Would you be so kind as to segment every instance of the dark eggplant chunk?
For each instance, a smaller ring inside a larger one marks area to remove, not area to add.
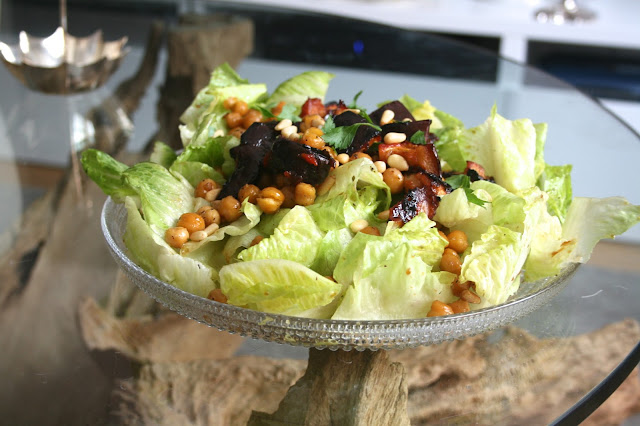
[[[295,181],[308,183],[312,185],[316,185],[322,183],[326,178],[332,167],[335,166],[335,161],[328,152],[282,138],[278,138],[272,149],[267,166],[269,170],[277,174],[282,173]]]
[[[383,139],[386,134],[391,132],[398,133],[402,133],[406,134],[408,141],[416,132],[421,131],[425,134],[425,141],[427,141],[430,134],[429,132],[429,128],[431,124],[431,120],[419,120],[421,121],[401,122],[395,122],[387,124],[381,127]]]
[[[408,118],[412,121],[415,121],[415,119],[411,113],[401,102],[396,100],[388,103],[382,106],[370,114],[369,115],[372,121],[377,124],[380,124],[381,117],[385,110],[390,110],[394,112],[394,120],[400,122]]]
[[[230,177],[224,185],[218,197],[220,199],[230,195],[236,197],[239,191],[245,184],[254,183],[258,178],[261,171],[264,158],[269,154],[279,134],[274,128],[277,123],[277,121],[263,123],[254,123],[242,134],[240,145],[231,149],[230,153],[236,161],[236,168]]]
[[[351,143],[347,148],[345,152],[350,156],[357,152],[364,152],[368,150],[374,143],[381,141],[380,131],[370,126],[366,125],[361,125],[357,130]]]
[[[333,119],[335,126],[338,127],[349,126],[362,123],[366,123],[368,122],[365,118],[360,115],[355,113],[352,111],[345,111],[335,116]]]
[[[406,223],[422,212],[427,214],[430,219],[434,216],[439,203],[439,199],[434,190],[431,186],[424,186],[415,188],[408,191],[405,195],[403,199],[390,208],[390,212],[389,219],[397,222]]]

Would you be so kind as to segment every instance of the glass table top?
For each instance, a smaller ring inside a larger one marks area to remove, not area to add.
[[[84,177],[72,154],[97,140],[108,150],[117,150],[124,162],[144,157],[144,148],[158,137],[161,120],[168,120],[165,91],[170,72],[170,48],[162,43],[156,58],[145,57],[145,42],[154,18],[162,19],[167,30],[178,26],[176,15],[153,8],[146,14],[119,8],[78,8],[79,28],[104,26],[106,40],[130,33],[132,51],[104,87],[78,95],[62,96],[43,95],[24,88],[5,68],[0,68],[3,97],[0,106],[0,247],[4,269],[0,281],[0,334],[4,349],[0,359],[0,414],[12,424],[71,424],[172,423],[244,424],[252,410],[273,413],[289,387],[304,373],[309,349],[230,335],[172,314],[128,284],[110,255],[100,232],[100,211],[106,197]],[[300,12],[232,8],[211,3],[199,13],[229,12],[253,19],[255,31],[252,54],[238,62],[238,73],[253,82],[265,82],[272,91],[281,80],[313,68],[335,73],[327,98],[349,100],[362,89],[359,102],[366,106],[405,95],[427,100],[473,127],[483,122],[494,104],[507,119],[526,117],[550,125],[544,156],[549,164],[571,164],[574,196],[624,196],[634,204],[640,204],[635,163],[640,156],[640,136],[596,101],[546,74],[493,56],[490,52],[434,35],[304,13],[310,27],[326,31],[307,31],[306,43],[299,40],[305,29],[291,29],[286,23],[301,21]],[[589,262],[579,268],[564,290],[548,303],[514,323],[484,335],[438,345],[387,352],[390,359],[403,364],[408,386],[407,415],[413,424],[573,424],[592,414],[590,421],[609,419],[634,425],[634,409],[621,410],[614,405],[623,391],[638,397],[637,363],[640,357],[640,229],[638,225],[616,240],[600,242]],[[177,371],[199,371],[207,379],[228,388],[217,389],[208,409],[196,404],[206,386],[193,377],[180,383]],[[442,402],[465,389],[474,395],[462,398],[466,407],[448,406]],[[230,415],[234,392],[244,392],[247,398],[235,417]],[[458,350],[465,350],[464,367],[442,361]],[[0,31],[1,41],[12,39],[17,23]],[[45,7],[31,25],[50,21]],[[137,76],[136,84],[123,92],[123,82]],[[42,24],[41,33],[54,29]],[[537,410],[521,410],[538,403]],[[143,67],[149,75],[135,74]]]

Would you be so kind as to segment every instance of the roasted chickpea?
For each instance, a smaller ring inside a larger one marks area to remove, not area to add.
[[[213,209],[214,208],[210,205],[206,205],[201,207],[195,212],[198,214],[202,216],[206,211]]]
[[[463,253],[468,247],[468,242],[466,234],[462,231],[458,230],[454,230],[449,233],[447,237],[449,241],[449,247],[459,253]]]
[[[304,206],[308,206],[314,203],[316,196],[316,189],[311,185],[307,183],[301,182],[296,185],[294,195],[294,199],[296,204]]]
[[[221,221],[221,216],[217,209],[210,208],[202,213],[201,214],[204,220],[206,227],[214,223],[219,225]]]
[[[241,127],[234,127],[236,128],[232,128],[229,132],[229,135],[234,136],[239,139],[240,139],[243,133],[244,133],[244,129]]]
[[[204,230],[205,226],[205,222],[203,218],[199,214],[195,213],[183,213],[179,219],[176,226],[185,228],[190,234],[199,231]]]
[[[386,169],[383,173],[383,180],[388,187],[389,187],[392,194],[396,194],[402,192],[404,187],[403,185],[404,179],[402,172],[395,168],[390,167]]]
[[[306,130],[301,140],[301,142],[305,144],[314,148],[321,149],[325,146],[325,143],[321,136],[317,135],[314,131],[313,133],[312,130],[317,128],[311,128]]]
[[[263,116],[262,115],[258,110],[250,109],[244,116],[242,120],[242,125],[245,129],[251,126],[253,123],[262,121]]]
[[[223,101],[223,107],[228,110],[232,110],[232,109],[234,105],[238,100],[237,98],[233,97],[229,97]]]
[[[373,161],[370,155],[367,154],[363,152],[356,152],[350,156],[350,161],[351,161],[362,158],[367,158],[372,161]]]
[[[432,303],[431,308],[427,315],[427,317],[441,316],[446,315],[453,314],[454,312],[452,308],[448,305],[438,300],[434,300]]]
[[[231,112],[227,114],[226,113],[225,118],[226,122],[229,128],[233,128],[242,126],[243,120],[243,116],[239,114],[236,112]]]
[[[296,205],[295,198],[295,187],[293,186],[288,185],[282,187],[281,190],[284,196],[284,200],[282,206],[280,207],[288,208],[292,208]]]
[[[271,109],[271,113],[276,116],[277,116],[282,112],[284,105],[285,107],[285,103],[284,101],[280,101],[276,106]]]
[[[205,198],[206,194],[210,191],[219,187],[219,185],[212,179],[208,178],[200,181],[196,187],[195,192],[195,196],[198,197]]]
[[[469,312],[470,308],[469,304],[466,300],[460,299],[458,300],[453,302],[448,305],[453,309],[453,313],[460,313]]]
[[[440,230],[438,230],[438,232],[441,237],[447,241],[447,242],[444,248],[449,247],[449,240],[444,232]]]
[[[459,275],[461,271],[461,260],[457,252],[450,248],[445,248],[440,263],[440,270],[445,271]]]
[[[238,191],[238,198],[241,202],[248,198],[248,201],[253,204],[256,204],[256,198],[260,190],[256,185],[250,184],[246,184]]]
[[[187,229],[182,227],[173,227],[166,230],[164,235],[165,240],[171,247],[178,248],[182,247],[189,239],[189,233]]]
[[[268,187],[261,190],[257,198],[257,203],[260,208],[264,213],[271,214],[276,213],[279,209],[284,201],[284,194],[278,189],[274,187]]]
[[[480,297],[476,294],[470,290],[463,290],[460,297],[461,299],[473,304],[479,304],[481,301]]]
[[[379,232],[378,228],[374,227],[369,225],[365,227],[358,232],[360,232],[371,235],[380,236],[380,232]]]
[[[241,203],[237,199],[232,196],[227,196],[221,200],[220,207],[219,205],[218,211],[221,217],[227,222],[232,222],[240,218],[242,214],[241,209]]]
[[[248,105],[245,101],[241,100],[239,100],[232,106],[232,111],[237,113],[243,116],[249,111]]]
[[[214,288],[216,289],[211,290],[207,298],[214,301],[222,303],[227,303],[228,299],[222,292],[222,290],[218,288]]]
[[[468,290],[469,290],[471,282],[470,281],[460,282],[456,279],[453,283],[451,288],[452,292],[455,296],[459,297],[461,296],[463,291]]]

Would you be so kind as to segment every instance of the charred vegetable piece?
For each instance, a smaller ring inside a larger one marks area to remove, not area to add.
[[[372,146],[376,143],[381,142],[381,136],[379,131],[371,126],[363,125],[358,128],[350,145],[346,148],[346,153],[350,156],[357,152],[365,152]]]
[[[388,103],[382,106],[368,115],[375,124],[380,124],[381,119],[383,114],[385,110],[391,110],[394,114],[394,121],[401,122],[406,119],[410,119],[411,121],[415,121],[414,117],[408,109],[401,102],[396,100]]]
[[[314,148],[307,145],[294,142],[281,138],[279,138],[274,145],[268,163],[268,167],[272,172],[281,173],[297,182],[304,182],[313,185],[321,184],[326,178],[331,168],[335,166],[335,161],[327,151]]]
[[[263,123],[257,122],[253,124],[242,134],[240,145],[231,149],[230,153],[236,161],[236,168],[233,173],[223,187],[218,197],[218,200],[230,195],[236,197],[240,189],[246,184],[254,183],[258,179],[262,167],[263,161],[271,150],[279,134],[274,128],[278,121],[271,122]]]
[[[324,104],[320,98],[310,98],[301,106],[301,116],[303,117],[309,115],[313,115],[318,114],[321,118],[325,116],[327,112]]]
[[[367,123],[366,119],[360,115],[352,111],[345,111],[335,116],[333,120],[336,127],[349,126],[362,123]]]
[[[349,108],[345,104],[341,99],[338,103],[334,101],[330,102],[325,105],[327,115],[328,114],[334,116],[336,116],[342,113]]]
[[[431,142],[424,145],[417,145],[410,142],[403,142],[398,144],[380,144],[378,148],[379,159],[386,162],[391,154],[397,154],[403,157],[408,162],[409,166],[437,176],[441,176],[441,168],[439,159],[435,147]]]
[[[484,168],[484,167],[477,163],[471,161],[467,161],[467,166],[463,172],[469,177],[471,182],[482,180],[493,180],[489,177],[488,177]]]
[[[429,218],[433,218],[439,203],[439,199],[432,187],[427,186],[412,189],[406,193],[403,199],[390,208],[390,212],[389,219],[397,222],[406,223],[423,211]]]
[[[388,133],[392,132],[397,133],[402,133],[406,134],[408,141],[416,132],[421,131],[425,134],[425,142],[428,142],[430,133],[429,132],[429,128],[431,124],[431,120],[419,120],[421,121],[401,122],[396,122],[385,125],[381,127],[383,137]]]

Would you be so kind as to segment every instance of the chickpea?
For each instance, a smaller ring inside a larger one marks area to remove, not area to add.
[[[243,116],[239,114],[236,112],[231,112],[227,114],[226,113],[225,118],[226,122],[229,128],[233,128],[242,126],[243,120]]]
[[[202,216],[207,210],[210,210],[214,208],[210,205],[206,205],[201,207],[195,212],[198,214]]]
[[[237,113],[243,116],[249,111],[248,105],[245,101],[241,100],[238,100],[232,107],[232,111]]]
[[[389,187],[392,194],[396,194],[402,192],[404,187],[403,185],[404,179],[402,172],[395,168],[387,168],[383,173],[383,180],[388,187]]]
[[[452,289],[451,287],[452,292],[455,296],[459,297],[461,296],[463,291],[468,290],[469,290],[471,282],[467,281],[462,283],[460,282],[456,279],[452,285]]]
[[[289,185],[281,187],[281,191],[284,196],[284,200],[282,206],[280,207],[288,208],[292,208],[296,205],[295,198],[295,188],[292,186]]]
[[[201,181],[200,181],[196,187],[195,192],[195,196],[198,197],[205,198],[206,194],[213,189],[215,189],[219,187],[219,185],[212,179],[208,178]]]
[[[447,238],[449,241],[449,247],[459,253],[463,253],[469,246],[466,234],[462,231],[458,230],[455,230],[450,232]]]
[[[271,214],[276,213],[279,209],[283,203],[285,198],[283,193],[278,189],[274,187],[268,187],[261,190],[257,198],[257,203],[260,208],[264,213]]]
[[[241,209],[241,203],[237,199],[232,196],[227,196],[221,200],[221,202],[218,211],[221,217],[227,222],[232,222],[240,218],[242,214]]]
[[[296,204],[304,206],[308,206],[314,203],[316,196],[316,189],[311,185],[307,183],[301,182],[296,185],[294,195],[294,199]]]
[[[250,184],[246,184],[238,191],[238,199],[242,201],[248,198],[248,202],[253,203],[251,204],[256,204],[256,198],[260,190],[256,185]]]
[[[223,107],[228,110],[232,110],[232,109],[234,105],[238,100],[237,98],[233,97],[229,97],[223,101]]]
[[[362,158],[367,158],[372,161],[373,161],[370,155],[367,154],[363,152],[357,152],[353,154],[352,154],[350,158],[350,162],[351,161]]]
[[[452,308],[452,309],[454,313],[460,313],[469,312],[470,310],[469,304],[466,300],[460,299],[458,300],[453,302],[448,305]]]
[[[179,248],[187,242],[189,238],[189,233],[187,229],[182,227],[174,227],[166,230],[165,233],[165,240],[170,246],[175,248]]]
[[[263,116],[262,115],[259,110],[250,109],[244,116],[242,120],[242,125],[245,129],[251,126],[253,123],[262,121]]]
[[[321,149],[326,145],[322,137],[311,131],[311,130],[316,128],[309,128],[304,134],[301,141],[305,144],[314,148]]]
[[[453,314],[454,312],[452,308],[448,305],[438,300],[434,300],[431,305],[431,308],[427,315],[427,317],[441,316],[446,315]]]
[[[190,234],[199,231],[204,230],[205,226],[205,222],[203,218],[199,214],[195,213],[183,213],[179,219],[176,226],[185,228]]]
[[[219,225],[221,221],[221,217],[220,213],[215,209],[211,208],[200,214],[204,220],[206,227],[214,223]]]
[[[263,236],[259,235],[258,235],[251,241],[250,246],[251,247],[260,243],[264,238]]]
[[[222,290],[218,288],[214,288],[216,289],[211,290],[207,298],[211,300],[213,300],[220,303],[227,303],[228,299],[222,292]]]
[[[285,102],[283,101],[280,102],[280,103],[271,109],[271,111],[270,111],[273,115],[277,116],[282,112],[284,105],[285,107]]]
[[[463,290],[460,296],[461,299],[473,304],[479,304],[481,301],[480,297],[476,294],[474,293],[470,290]]]
[[[365,227],[358,232],[360,232],[371,235],[380,236],[380,232],[378,229],[378,228],[371,226],[367,226]]]
[[[445,248],[440,263],[440,270],[445,271],[459,275],[461,271],[461,260],[457,252],[450,248]]]
[[[244,133],[244,129],[241,127],[234,127],[236,128],[232,128],[229,132],[229,135],[234,136],[239,139],[240,139],[243,133]]]

